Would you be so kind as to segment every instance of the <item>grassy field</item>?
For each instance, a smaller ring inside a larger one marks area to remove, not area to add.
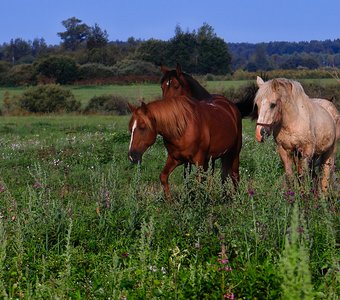
[[[134,85],[133,84],[129,85],[118,85],[96,86],[68,86],[67,88],[71,89],[77,100],[81,101],[81,102],[84,107],[92,97],[97,96],[108,94],[112,94],[126,97],[131,101],[135,102],[142,99],[149,101],[161,97],[161,89],[159,84],[138,84]],[[216,81],[212,82],[206,82],[205,85],[213,92],[217,92],[218,90],[222,90],[231,86],[237,87],[246,82],[242,81]],[[19,95],[26,89],[21,87],[19,88],[0,88],[0,105],[2,105],[4,97],[4,93],[7,92],[12,96]]]
[[[67,88],[71,89],[77,100],[81,101],[81,102],[84,107],[92,97],[107,94],[111,94],[123,96],[134,102],[142,99],[149,101],[161,97],[161,89],[159,84],[133,84],[129,85],[118,85],[96,86],[68,86]],[[237,88],[242,85],[246,84],[248,81],[240,81],[201,81],[204,86],[212,93],[220,93],[231,87]],[[11,96],[20,95],[26,88],[2,88],[0,90],[0,106],[2,105],[5,92],[8,92]],[[321,80],[310,79],[305,82],[320,82],[323,84],[335,83],[333,79],[319,79]]]
[[[172,190],[172,203],[164,200],[158,177],[167,155],[160,139],[145,153],[142,166],[131,165],[127,159],[129,136],[127,129],[128,117],[63,115],[56,116],[0,117],[0,294],[3,299],[283,299],[336,299],[340,296],[339,259],[339,201],[335,191],[329,198],[316,198],[308,178],[301,186],[297,184],[289,189],[285,187],[282,167],[271,139],[262,145],[254,141],[254,123],[244,119],[243,148],[241,154],[241,179],[239,191],[232,193],[231,184],[221,185],[219,172],[202,174],[209,179],[198,184],[195,172],[186,179],[182,178],[183,168],[179,167],[170,178]],[[77,91],[86,99],[86,89],[81,88]]]

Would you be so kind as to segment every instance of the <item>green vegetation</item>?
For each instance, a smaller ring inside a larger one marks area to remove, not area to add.
[[[89,102],[91,98],[98,96],[107,95],[115,95],[125,97],[131,101],[137,102],[139,100],[144,99],[148,101],[161,97],[161,89],[159,84],[133,84],[129,85],[122,85],[88,86],[66,86],[66,88],[70,89],[74,95],[76,99],[80,101],[83,107]],[[24,87],[19,87],[17,88],[0,88],[0,107],[3,103],[6,91],[11,96],[19,96],[28,88]]]
[[[142,99],[148,101],[156,99],[162,96],[160,84],[143,83],[145,84],[108,85],[86,86],[69,85],[64,87],[71,90],[77,100],[81,102],[82,106],[85,107],[92,98],[104,95],[113,95],[125,97],[130,101],[135,102]],[[225,93],[230,89],[236,89],[256,79],[256,73],[251,73],[251,80],[218,80],[217,76],[214,81],[206,80],[206,77],[197,77],[201,84],[212,93]],[[0,88],[0,106],[2,106],[6,93],[11,97],[15,97],[21,95],[28,87],[18,87],[16,88]],[[336,81],[330,78],[325,78],[323,79],[308,79],[298,80],[304,83],[312,83],[323,86],[334,85]]]
[[[127,128],[128,117],[108,116],[48,116],[0,117],[0,293],[2,298],[45,299],[55,298],[66,299],[239,299],[293,299],[297,294],[306,298],[335,299],[339,296],[339,238],[336,227],[339,223],[338,196],[334,191],[329,198],[316,198],[309,183],[287,190],[284,184],[283,170],[272,140],[260,145],[254,141],[254,123],[244,119],[243,148],[241,154],[241,184],[236,194],[231,192],[231,182],[226,183],[228,195],[224,195],[218,171],[201,175],[209,177],[202,183],[197,183],[195,171],[184,182],[182,177],[183,169],[179,167],[170,179],[173,190],[172,202],[165,202],[158,177],[166,157],[161,139],[146,153],[141,166],[131,165],[127,159],[127,151],[130,137]]]

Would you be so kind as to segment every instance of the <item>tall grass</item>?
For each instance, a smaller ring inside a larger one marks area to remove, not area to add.
[[[0,120],[0,292],[3,298],[43,299],[57,298],[64,299],[238,299],[277,299],[305,291],[305,299],[309,295],[322,299],[336,299],[339,295],[339,276],[338,197],[333,191],[328,199],[316,199],[308,181],[302,187],[297,185],[288,190],[284,183],[283,170],[272,140],[260,145],[253,139],[254,123],[244,120],[244,144],[241,154],[241,181],[238,191],[232,192],[232,182],[221,183],[219,170],[198,175],[207,179],[200,183],[195,172],[183,181],[183,168],[178,168],[170,178],[173,200],[165,201],[158,177],[167,156],[160,138],[145,154],[142,165],[138,167],[130,164],[127,159],[129,136],[126,117],[79,116],[37,117],[7,117]]]

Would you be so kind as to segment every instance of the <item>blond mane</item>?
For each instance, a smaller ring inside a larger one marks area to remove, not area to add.
[[[305,93],[305,92],[302,86],[299,82],[292,80],[291,80],[284,78],[276,78],[265,82],[259,89],[257,93],[255,98],[255,102],[259,99],[261,99],[271,94],[280,90],[280,89],[284,91],[284,95],[286,96],[284,100],[289,101],[292,99],[304,99],[309,98]]]

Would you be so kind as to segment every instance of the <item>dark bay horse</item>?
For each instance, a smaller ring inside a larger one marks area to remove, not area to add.
[[[177,96],[161,100],[157,100],[146,104],[142,102],[140,108],[129,104],[132,115],[129,124],[129,129],[131,133],[131,139],[128,154],[129,160],[134,163],[140,163],[144,152],[155,142],[158,134],[162,136],[168,155],[166,163],[160,175],[160,180],[166,196],[170,197],[170,190],[168,180],[169,176],[176,167],[185,163],[195,164],[207,170],[210,161],[221,158],[222,176],[223,181],[228,174],[236,187],[239,180],[239,156],[242,144],[242,125],[240,113],[234,104],[222,99],[197,102],[186,96]]]
[[[166,67],[162,65],[161,67],[161,71],[163,74],[161,81],[162,95],[164,99],[171,97],[182,95],[186,95],[194,100],[208,102],[220,99],[232,102],[222,95],[218,94],[211,94],[194,78],[190,75],[182,71],[181,65],[177,63],[176,68],[171,70]],[[254,111],[254,100],[258,87],[254,84],[247,87],[243,96],[239,101],[235,103],[235,104],[240,112],[242,118],[250,116],[253,117]]]

